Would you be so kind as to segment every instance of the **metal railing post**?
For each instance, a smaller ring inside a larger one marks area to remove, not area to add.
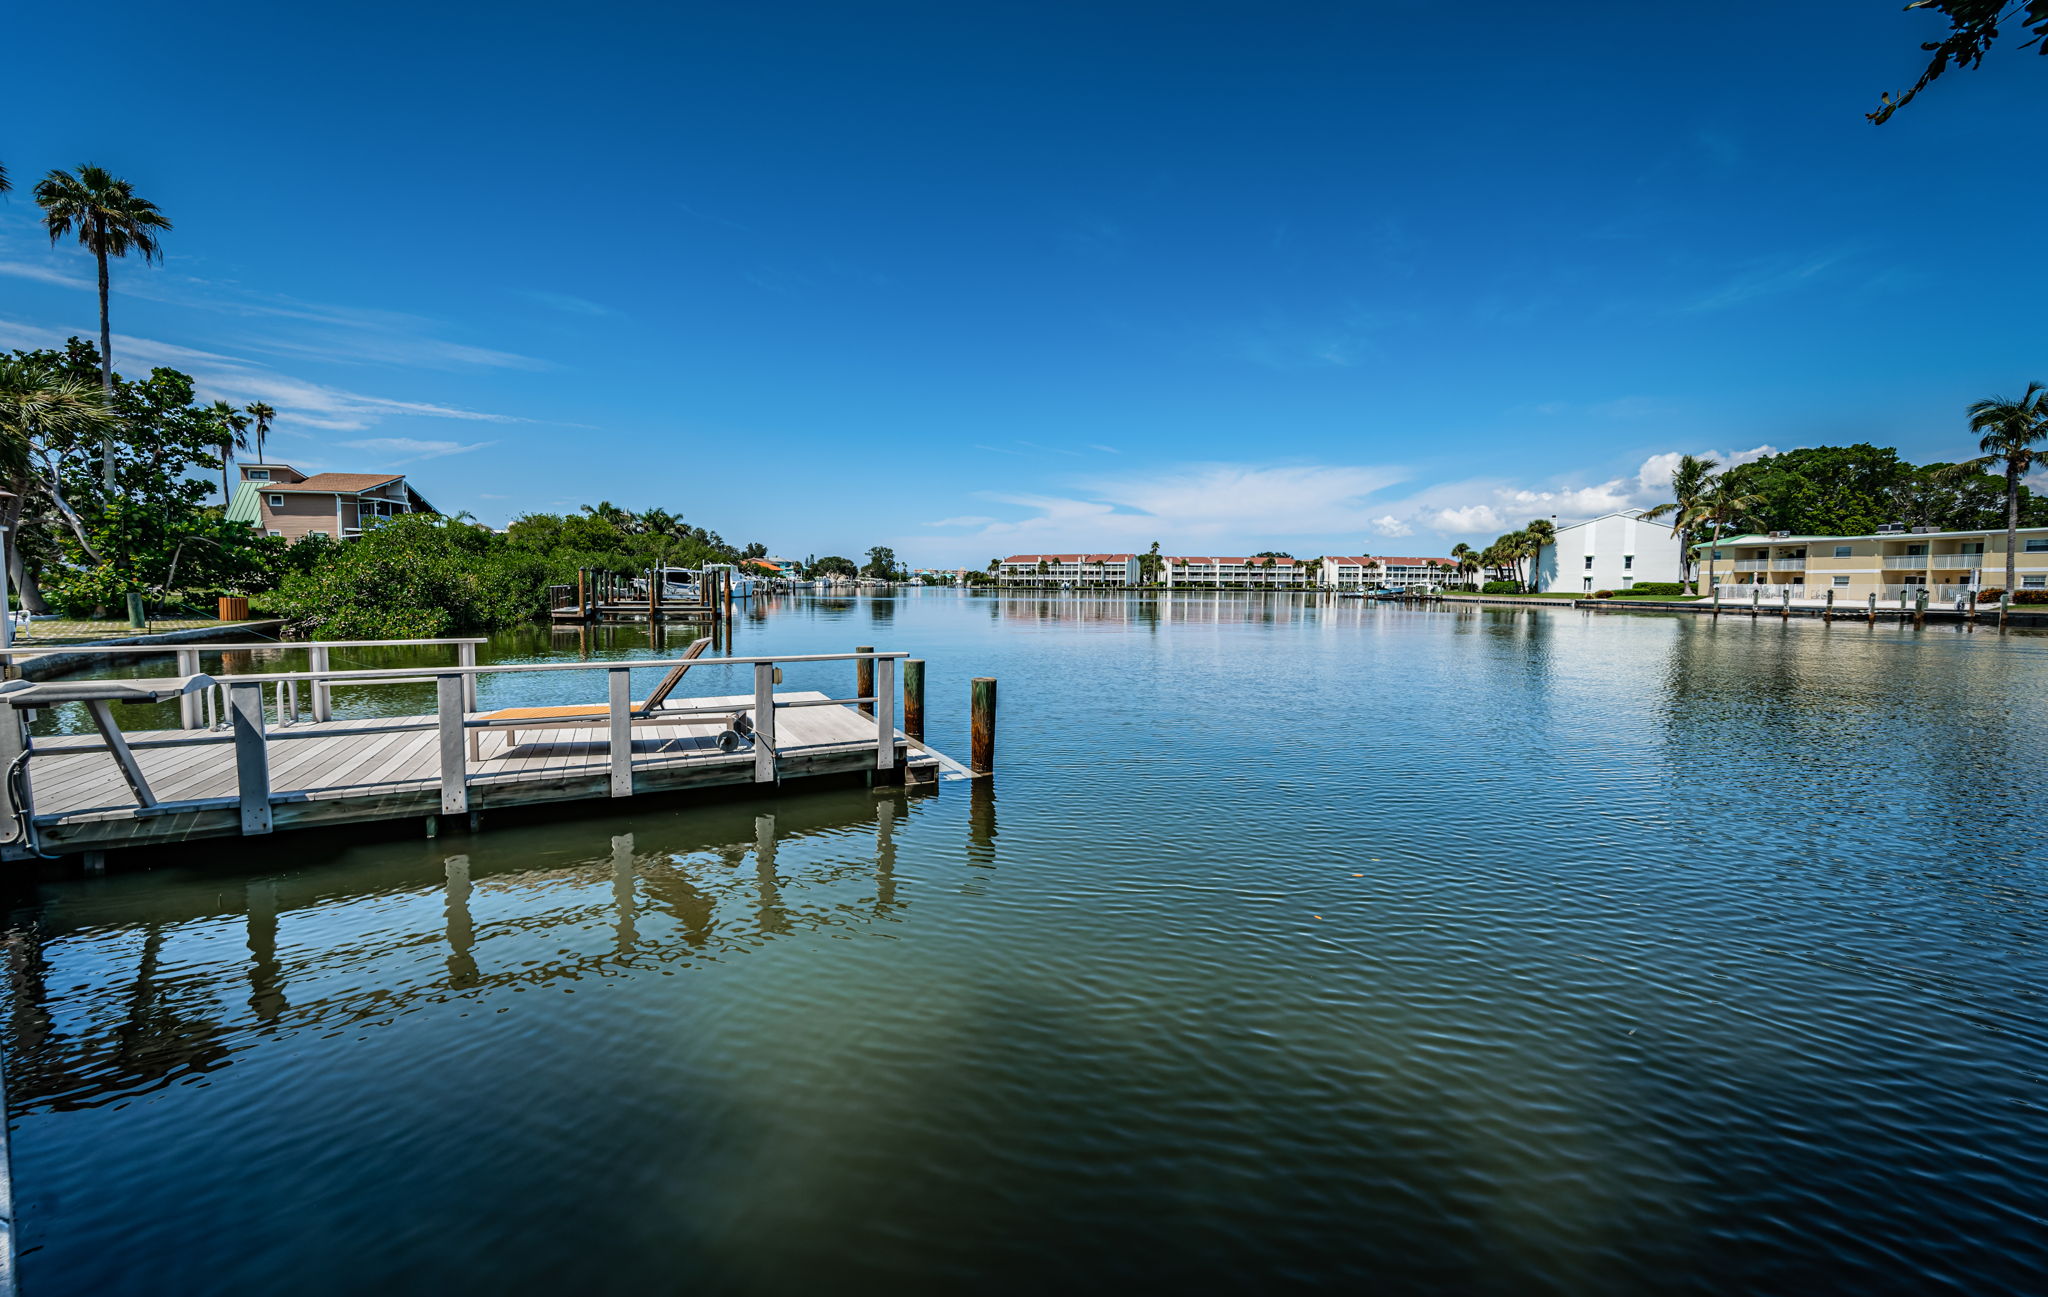
[[[331,668],[330,649],[323,645],[317,645],[309,648],[309,668],[315,675],[310,687],[313,718],[316,722],[330,721],[332,717],[331,688],[322,675]]]
[[[623,668],[608,669],[609,689],[609,725],[610,793],[611,797],[630,797],[633,791],[630,680],[630,670]]]
[[[895,659],[883,657],[874,659],[876,673],[875,716],[878,748],[875,768],[882,770],[894,770],[896,765],[895,722]]]
[[[189,730],[200,728],[203,705],[202,697],[197,693],[185,693],[179,699],[180,729]],[[199,674],[200,656],[197,650],[181,649],[176,652],[177,671],[182,676],[191,676]]]
[[[463,706],[466,711],[474,711],[478,710],[477,695],[477,677],[472,674],[466,674],[462,676],[463,682]],[[465,668],[474,668],[477,664],[477,646],[473,643],[466,642],[458,645],[458,664]]]
[[[272,830],[267,744],[265,733],[261,684],[233,684],[229,690],[229,704],[232,722],[242,834],[246,835],[267,834]]]
[[[777,780],[775,742],[776,721],[773,688],[775,668],[771,662],[755,664],[755,699],[753,723],[754,728],[755,778],[756,783],[769,783]]]
[[[444,673],[436,677],[441,797],[442,814],[463,814],[469,809],[466,784],[465,717],[461,685],[463,677]]]

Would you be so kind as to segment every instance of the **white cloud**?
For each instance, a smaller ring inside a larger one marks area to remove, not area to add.
[[[405,438],[370,438],[339,443],[346,448],[367,451],[387,456],[402,456],[400,463],[467,453],[493,445],[489,441],[473,443]]]
[[[996,518],[976,515],[966,515],[925,522],[923,526],[935,528],[968,527],[981,527],[997,522]]]
[[[97,291],[94,282],[83,277],[71,275],[53,266],[41,265],[15,261],[0,261],[0,276],[19,278],[87,291]]]
[[[226,400],[237,405],[259,399],[280,409],[279,432],[291,431],[291,425],[342,431],[365,430],[385,417],[405,415],[463,421],[515,423],[524,419],[426,402],[394,399],[353,392],[287,376],[245,359],[158,340],[115,333],[112,345],[117,367],[145,366],[175,368],[192,376],[200,401]],[[0,318],[0,348],[60,348],[68,333]]]
[[[1383,537],[1394,538],[1405,537],[1414,534],[1414,527],[1390,514],[1374,519],[1370,524],[1371,530]]]
[[[1683,454],[1674,450],[1646,457],[1634,474],[1586,484],[1563,483],[1540,489],[1484,480],[1438,484],[1393,507],[1379,522],[1392,521],[1439,533],[1447,539],[1486,539],[1520,528],[1535,518],[1554,517],[1561,522],[1577,521],[1632,508],[1650,508],[1669,499],[1671,474]],[[1746,450],[1694,452],[1717,460],[1724,469],[1777,453],[1775,446],[1760,445]]]
[[[1176,470],[1082,481],[1077,495],[984,493],[987,498],[1030,511],[1020,518],[984,522],[973,535],[1027,548],[1094,548],[1114,544],[1143,545],[1155,539],[1170,547],[1222,544],[1256,549],[1262,540],[1356,536],[1373,526],[1365,499],[1403,479],[1404,470],[1383,466],[1271,465],[1214,463],[1189,465]]]

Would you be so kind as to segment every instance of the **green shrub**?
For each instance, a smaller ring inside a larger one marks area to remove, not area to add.
[[[534,555],[513,551],[487,528],[417,513],[377,524],[359,538],[336,545],[306,571],[287,573],[272,600],[296,633],[331,639],[443,637],[463,632],[499,628],[545,613],[545,562]]]
[[[1685,585],[1677,582],[1638,582],[1626,592],[1632,595],[1642,595],[1666,597],[1680,596],[1685,593]]]
[[[1597,599],[1612,599],[1615,595],[1615,591],[1602,589],[1594,592],[1593,597]]]
[[[2048,590],[2022,590],[2014,593],[2012,603],[2017,604],[2026,604],[2031,605],[2048,604]]]
[[[1519,583],[1505,580],[1492,580],[1484,583],[1480,588],[1479,593],[1501,595],[1520,593]]]
[[[43,593],[51,606],[66,617],[88,618],[98,611],[124,609],[127,591],[137,588],[130,577],[120,572],[110,563],[103,563],[95,567],[67,569],[59,572],[46,572]]]

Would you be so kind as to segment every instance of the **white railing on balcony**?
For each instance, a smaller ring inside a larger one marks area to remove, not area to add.
[[[1746,584],[1724,583],[1717,587],[1720,602],[1723,607],[1734,606],[1749,606],[1753,601],[1762,604],[1774,604],[1782,601],[1788,591],[1793,600],[1806,598],[1806,587],[1798,584]]]
[[[1773,557],[1770,561],[1772,567],[1778,569],[1804,570],[1807,561],[1804,555],[1795,556],[1782,555]]]
[[[1734,570],[1741,572],[1759,572],[1768,570],[1770,563],[1769,559],[1736,559],[1733,564]]]
[[[1933,567],[1942,570],[1960,570],[1979,569],[1984,565],[1985,555],[1981,553],[1937,553],[1929,557]]]
[[[1888,570],[1925,570],[1928,566],[1930,556],[1923,554],[1909,554],[1905,555],[1883,555],[1883,567]]]

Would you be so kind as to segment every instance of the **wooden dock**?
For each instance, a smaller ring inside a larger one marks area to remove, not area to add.
[[[173,677],[162,680],[0,684],[0,759],[22,773],[0,790],[0,858],[67,855],[308,828],[412,819],[434,834],[445,816],[478,817],[499,808],[852,776],[890,784],[964,776],[967,770],[896,727],[895,668],[903,653],[859,652],[782,658],[698,658],[689,668],[752,675],[754,692],[680,698],[649,713],[630,700],[630,671],[677,667],[674,661],[566,663]],[[97,709],[140,693],[182,698],[186,729],[26,738],[25,708],[81,699],[98,690]],[[480,675],[562,673],[566,693],[595,672],[606,676],[606,698],[589,704],[589,719],[548,726],[477,710],[475,681]],[[423,676],[437,682],[437,711],[431,715],[329,720],[333,687],[420,683]],[[774,689],[781,664],[843,662],[876,682],[852,698]],[[299,685],[303,684],[315,719],[300,720]]]

